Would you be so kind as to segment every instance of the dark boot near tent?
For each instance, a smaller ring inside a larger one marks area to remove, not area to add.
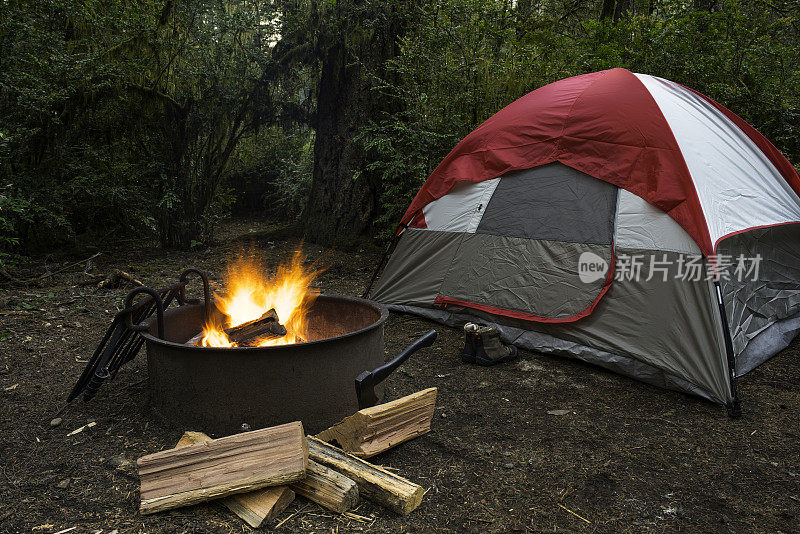
[[[469,322],[464,325],[465,339],[465,345],[461,355],[461,360],[465,363],[476,363],[476,352],[478,343],[480,343],[479,325],[471,322]]]
[[[496,327],[486,326],[478,327],[478,339],[475,346],[475,363],[484,366],[489,366],[513,360],[517,357],[518,351],[516,347],[512,345],[506,346],[501,343],[499,331]]]

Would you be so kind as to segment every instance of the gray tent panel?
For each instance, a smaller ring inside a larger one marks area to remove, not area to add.
[[[679,280],[670,274],[665,281],[661,278],[615,281],[590,316],[565,324],[551,324],[521,320],[450,305],[445,309],[437,309],[433,303],[462,234],[409,229],[403,235],[373,295],[375,299],[397,310],[410,311],[439,320],[458,318],[454,327],[477,316],[505,328],[505,340],[529,349],[575,356],[651,383],[700,395],[721,403],[731,401],[729,374],[721,322],[713,286],[707,281]],[[677,265],[680,253],[627,249],[618,249],[617,254],[667,256],[672,265]],[[532,313],[536,310],[531,306],[526,309]]]
[[[680,279],[671,271],[663,278],[654,276],[649,282],[645,276],[632,280],[616,280],[590,316],[577,322],[564,325],[547,325],[547,332],[557,337],[568,339],[615,354],[628,356],[692,383],[720,402],[731,401],[729,373],[722,325],[713,285],[705,280]],[[677,269],[680,257],[687,258],[680,253],[617,248],[617,255],[666,258],[672,269]],[[527,324],[526,328],[540,328]]]
[[[592,253],[610,265],[612,260],[611,246],[566,242],[538,240],[483,234],[463,234],[463,240],[441,288],[441,295],[448,298],[552,319],[565,319],[575,316],[590,306],[598,297],[605,284],[604,276],[587,284],[579,279],[579,259],[583,253]]]
[[[734,265],[728,271],[729,277],[720,281],[721,288],[737,362],[736,375],[744,374],[786,347],[798,332],[798,323],[796,319],[800,314],[800,225],[794,224],[753,230],[732,237],[721,242],[718,248],[718,256],[723,256]],[[758,262],[757,276],[753,279],[756,273],[735,273],[735,266],[740,255],[746,260],[745,265],[751,267]]]
[[[441,288],[442,283],[456,253],[463,234],[459,233],[409,228],[405,230],[372,293],[373,298],[382,302],[402,302],[410,304],[432,305]]]
[[[723,403],[731,400],[729,375],[722,326],[713,286],[709,281],[677,279],[671,272],[665,278],[655,277],[648,281],[645,276],[632,280],[615,280],[592,314],[578,321],[564,324],[550,324],[519,321],[496,317],[492,321],[527,330],[536,331],[615,355],[628,357],[686,381],[705,391],[707,396]],[[666,257],[672,266],[677,266],[680,253],[626,249],[617,249],[617,255]]]
[[[741,376],[752,370],[765,361],[787,347],[800,332],[800,314],[790,318],[777,321],[752,338],[746,346],[736,357],[736,375]]]
[[[508,173],[501,178],[477,228],[477,233],[499,235],[530,239],[599,244],[610,244],[612,240],[616,205],[617,187],[559,163],[553,163],[529,169]]]
[[[611,353],[573,341],[561,339],[547,333],[509,326],[496,322],[496,317],[486,316],[485,324],[491,324],[497,327],[504,342],[542,353],[575,358],[608,369],[612,371],[661,388],[684,392],[702,397],[715,402],[723,402],[719,396],[676,375],[625,355]],[[395,304],[387,306],[393,311],[418,315],[457,328],[469,321],[475,321],[475,313],[468,314],[451,309],[435,309]]]

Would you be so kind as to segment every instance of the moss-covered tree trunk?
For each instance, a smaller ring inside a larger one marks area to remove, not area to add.
[[[365,12],[361,1],[340,2],[338,17],[341,27],[336,32],[330,32],[322,57],[322,69],[318,94],[313,178],[309,201],[303,218],[305,235],[311,241],[329,245],[350,246],[368,231],[377,211],[380,179],[367,170],[368,156],[355,138],[370,120],[376,120],[382,113],[391,112],[399,105],[374,90],[374,75],[382,76],[384,62],[398,53],[397,40],[401,25],[391,11],[391,2],[383,5],[385,12],[378,16]],[[368,16],[373,23],[369,26],[351,20]]]

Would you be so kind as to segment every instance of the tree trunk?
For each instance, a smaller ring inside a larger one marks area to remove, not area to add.
[[[378,120],[383,113],[397,110],[397,103],[373,90],[372,75],[383,75],[384,62],[397,54],[398,16],[391,12],[370,29],[342,21],[342,27],[333,32],[322,58],[322,69],[318,95],[313,177],[309,200],[303,217],[305,236],[311,241],[328,245],[351,246],[369,230],[378,206],[380,177],[367,170],[368,156],[355,138],[370,120]],[[340,2],[340,20],[355,19],[347,12],[353,10],[355,2]],[[383,9],[392,9],[384,4]]]
[[[172,215],[166,226],[162,231],[161,243],[164,248],[182,250],[189,250],[195,245],[203,244],[209,241],[211,234],[211,228],[207,221],[201,218],[197,218],[190,220],[183,219]]]
[[[207,212],[213,201],[223,172],[240,136],[241,125],[250,105],[248,98],[236,108],[225,110],[217,110],[217,116],[207,120],[203,128],[186,128],[186,112],[173,119],[171,140],[168,146],[172,181],[165,186],[170,200],[160,207],[159,231],[161,244],[166,248],[188,250],[199,244],[208,244],[213,236],[213,220]],[[220,127],[226,121],[230,121],[230,126]]]
[[[177,178],[177,182],[174,186],[176,190],[181,192],[182,201],[166,205],[161,207],[159,231],[161,244],[164,248],[182,250],[189,250],[197,243],[207,243],[210,237],[211,231],[207,218],[203,216],[207,204],[200,199],[191,197],[189,193],[189,178]]]
[[[632,0],[603,0],[602,9],[600,19],[602,20],[606,20],[610,18],[615,22],[619,21],[621,18],[628,17],[630,14],[633,4]]]

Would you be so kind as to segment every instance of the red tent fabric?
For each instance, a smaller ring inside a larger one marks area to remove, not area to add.
[[[616,68],[565,79],[540,88],[517,100],[490,118],[461,141],[434,171],[419,191],[401,220],[401,226],[426,227],[422,207],[446,194],[459,182],[478,182],[498,177],[510,171],[530,168],[556,161],[631,192],[666,212],[692,237],[706,256],[714,255],[714,246],[694,182],[674,135],[658,104],[638,76],[625,69]],[[705,96],[700,95],[731,119],[765,154],[795,191],[800,195],[800,178],[790,163],[757,131],[731,112]]]

